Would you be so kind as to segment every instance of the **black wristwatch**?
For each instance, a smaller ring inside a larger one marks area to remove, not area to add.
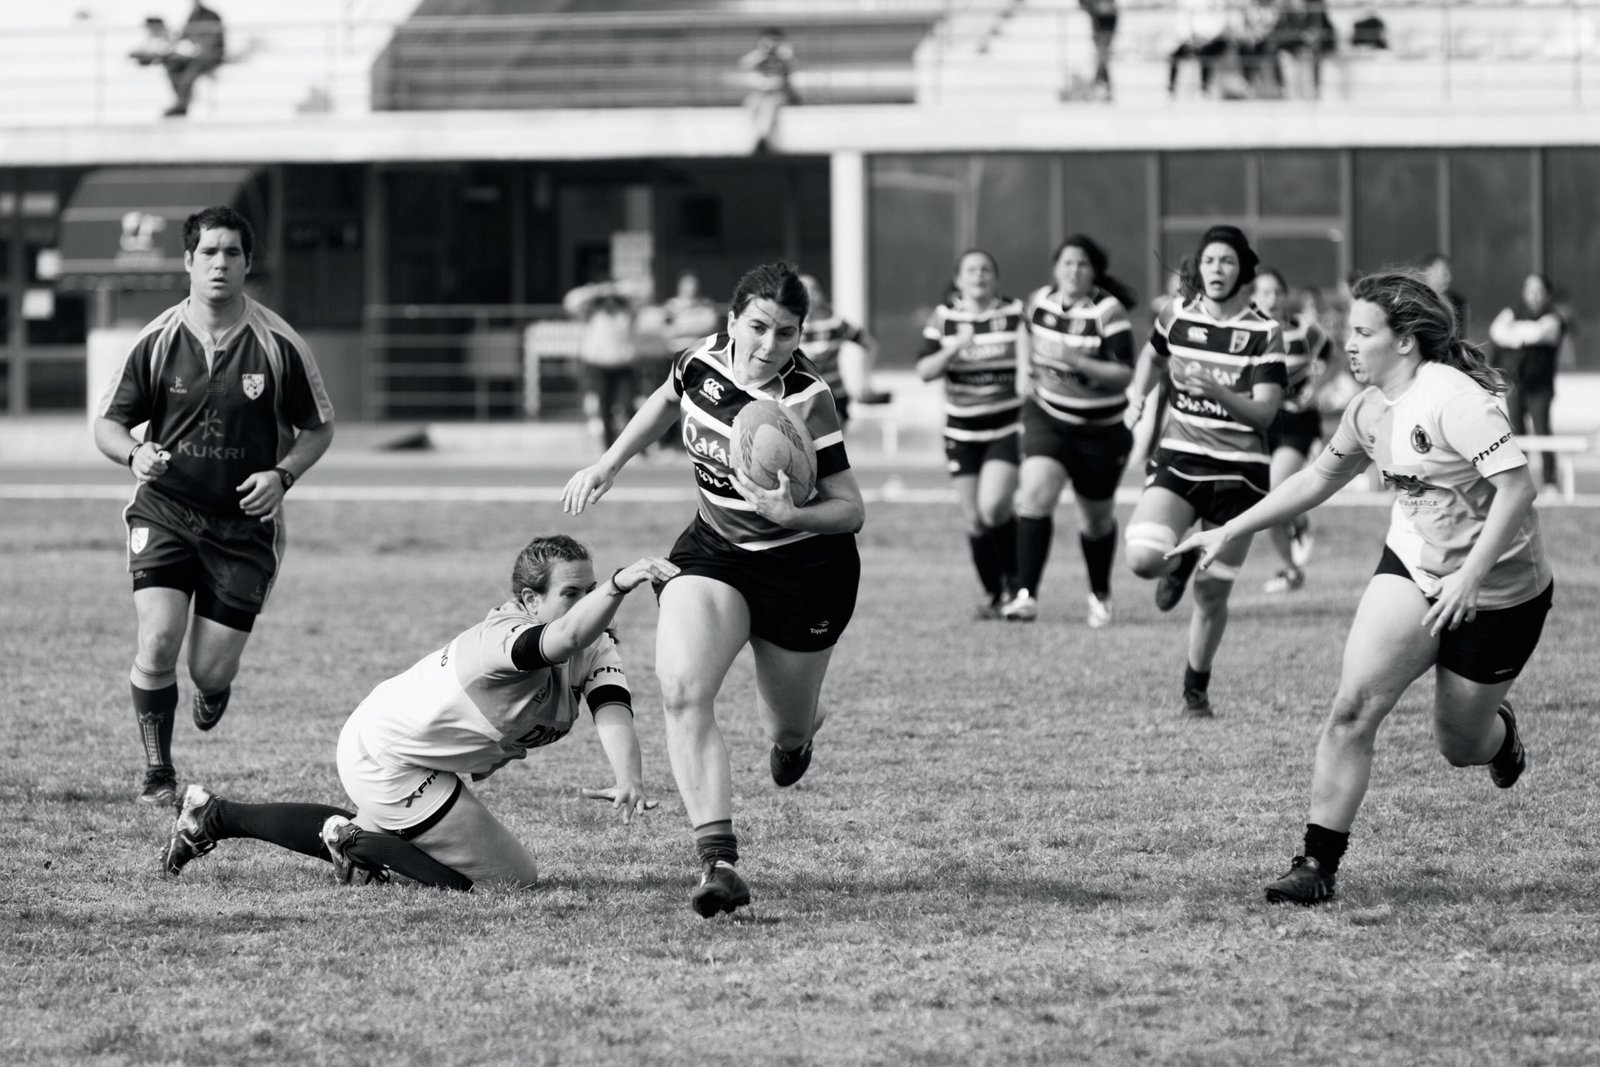
[[[273,467],[273,471],[279,475],[285,492],[292,488],[296,479],[292,473],[283,467]]]

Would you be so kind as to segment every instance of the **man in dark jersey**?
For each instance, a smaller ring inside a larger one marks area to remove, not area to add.
[[[177,778],[170,753],[178,696],[176,668],[187,630],[194,722],[201,731],[214,728],[225,710],[244,646],[270,591],[284,547],[283,496],[325,452],[333,439],[333,409],[310,350],[284,320],[243,293],[255,242],[248,221],[226,206],[213,206],[189,216],[184,225],[185,266],[191,280],[189,297],[161,314],[142,331],[99,405],[93,428],[96,447],[109,458],[130,468],[138,484],[124,513],[139,639],[129,680],[146,763],[140,802],[156,804],[175,801]],[[148,423],[143,441],[130,431]]]

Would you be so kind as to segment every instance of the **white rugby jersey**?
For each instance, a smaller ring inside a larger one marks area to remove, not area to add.
[[[557,741],[570,731],[579,713],[580,699],[592,710],[615,702],[631,707],[631,695],[614,642],[608,633],[573,654],[568,661],[528,670],[518,669],[512,659],[513,644],[525,633],[541,626],[517,601],[509,601],[491,610],[484,621],[466,630],[441,649],[427,655],[403,673],[380,683],[350,717],[363,751],[382,765],[424,767],[481,777],[526,754],[527,750]]]
[[[1285,385],[1284,345],[1280,327],[1252,304],[1226,320],[1214,319],[1204,308],[1200,296],[1191,300],[1171,302],[1158,314],[1151,343],[1161,356],[1200,364],[1203,372],[1243,397],[1249,398],[1257,384]],[[1270,463],[1265,432],[1237,420],[1223,405],[1202,395],[1189,393],[1173,384],[1169,392],[1168,413],[1158,447],[1227,463]]]
[[[1458,570],[1481,534],[1495,490],[1488,476],[1528,464],[1496,399],[1462,371],[1438,362],[1423,362],[1409,390],[1392,402],[1376,387],[1367,388],[1349,403],[1339,427],[1313,467],[1325,476],[1343,478],[1376,462],[1386,484],[1396,492],[1386,544],[1398,556],[1427,596],[1437,595],[1441,578]],[[1531,508],[1519,531],[1483,580],[1477,605],[1488,610],[1521,604],[1542,592],[1552,577],[1543,551],[1536,513]]]
[[[1044,411],[1062,422],[1082,426],[1106,426],[1120,423],[1128,403],[1124,389],[1101,386],[1076,370],[1065,360],[1069,352],[1080,358],[1132,366],[1135,357],[1131,322],[1126,308],[1117,298],[1097,288],[1069,304],[1064,304],[1057,288],[1045,285],[1027,298],[1025,320],[1032,339],[1030,375],[1037,404]]]
[[[959,441],[991,441],[1019,432],[1022,401],[1016,389],[1018,338],[1024,330],[1022,301],[1001,295],[986,309],[974,312],[963,309],[956,297],[934,309],[924,326],[922,356],[937,351],[945,338],[971,329],[971,346],[950,359],[944,376],[945,388],[946,436]]]

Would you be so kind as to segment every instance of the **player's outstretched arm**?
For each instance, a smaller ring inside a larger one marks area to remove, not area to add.
[[[624,822],[631,822],[634,815],[643,813],[657,806],[657,801],[646,798],[642,777],[642,762],[631,709],[621,704],[609,703],[595,709],[593,716],[600,742],[615,777],[615,787],[608,789],[584,789],[582,793],[586,798],[611,801],[613,809],[620,813]]]
[[[1311,466],[1297,472],[1274,489],[1262,500],[1221,527],[1196,531],[1165,554],[1171,558],[1194,549],[1201,549],[1200,567],[1205,568],[1228,543],[1240,537],[1280,525],[1326,501],[1359,472],[1359,468],[1333,478]]]
[[[545,626],[539,649],[547,661],[553,663],[564,662],[580,649],[596,641],[611,623],[625,596],[638,587],[650,582],[664,582],[677,574],[680,569],[665,558],[649,556],[619,569],[614,575],[602,581],[562,616]]]
[[[562,500],[563,512],[574,515],[581,514],[587,506],[598,501],[610,488],[616,476],[629,460],[658,438],[671,424],[678,412],[678,397],[669,380],[654,391],[620,433],[617,439],[596,463],[575,473],[564,488]]]

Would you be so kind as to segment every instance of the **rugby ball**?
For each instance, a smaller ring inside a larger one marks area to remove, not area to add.
[[[734,468],[742,471],[755,483],[765,489],[776,489],[779,484],[776,472],[783,471],[789,477],[791,497],[798,507],[813,495],[816,478],[816,456],[813,442],[798,418],[785,406],[773,400],[755,400],[742,407],[733,422],[729,457]]]

